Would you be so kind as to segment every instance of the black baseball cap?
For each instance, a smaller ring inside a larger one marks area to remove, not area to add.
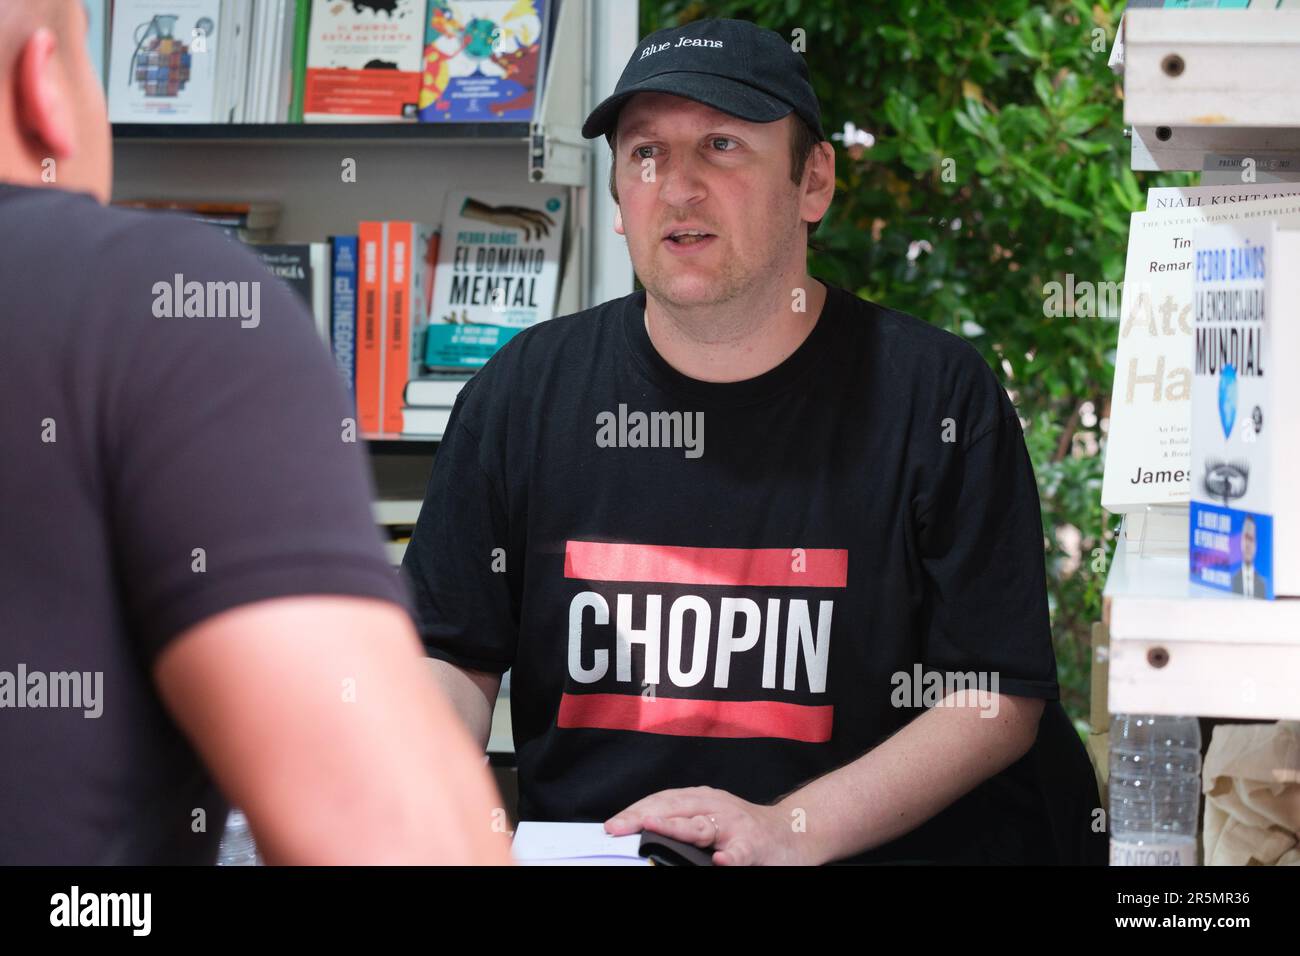
[[[640,42],[621,75],[614,92],[590,113],[581,130],[587,140],[615,131],[620,110],[629,98],[640,92],[660,92],[689,98],[749,122],[774,122],[793,112],[805,121],[821,141],[825,139],[820,120],[820,106],[811,85],[806,62],[780,34],[747,21],[732,19],[706,19],[654,32]]]

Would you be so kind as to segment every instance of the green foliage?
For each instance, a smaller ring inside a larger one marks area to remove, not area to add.
[[[642,33],[708,16],[748,19],[793,38],[800,28],[828,136],[850,122],[876,137],[872,148],[847,149],[837,141],[837,193],[817,235],[810,263],[813,274],[966,336],[998,372],[1019,408],[1039,484],[1054,636],[1064,704],[1076,723],[1087,718],[1091,623],[1100,619],[1102,590],[1114,530],[1099,506],[1103,425],[1108,412],[1117,328],[1115,318],[1046,316],[1046,284],[1123,281],[1129,212],[1143,208],[1147,186],[1190,184],[1193,174],[1136,175],[1129,169],[1129,142],[1123,135],[1121,82],[1106,66],[1122,8],[1122,0],[991,0],[981,3],[912,0],[898,4],[863,4],[842,0],[646,0],[642,6]]]

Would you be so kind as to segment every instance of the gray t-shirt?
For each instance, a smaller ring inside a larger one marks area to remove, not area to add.
[[[371,514],[364,452],[342,425],[354,413],[304,304],[239,244],[207,226],[176,217],[103,208],[88,195],[0,184],[0,667],[0,864],[212,863],[227,807],[195,752],[163,707],[150,674],[153,663],[171,641],[204,619],[241,604],[290,595],[343,594],[406,602],[398,577],[388,568]],[[250,702],[274,721],[274,702]]]

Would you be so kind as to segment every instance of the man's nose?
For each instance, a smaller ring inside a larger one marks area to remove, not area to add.
[[[701,159],[689,151],[675,153],[671,161],[655,171],[660,184],[659,197],[665,203],[672,206],[685,206],[697,202],[707,194]]]

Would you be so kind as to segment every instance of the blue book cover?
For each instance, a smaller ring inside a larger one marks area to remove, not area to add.
[[[331,336],[332,349],[338,368],[350,395],[355,395],[355,335],[358,242],[357,236],[333,236],[331,240],[331,289],[332,293]]]
[[[418,113],[421,122],[528,122],[532,120],[542,63],[542,37],[546,0],[430,0],[425,21],[425,43]]]

